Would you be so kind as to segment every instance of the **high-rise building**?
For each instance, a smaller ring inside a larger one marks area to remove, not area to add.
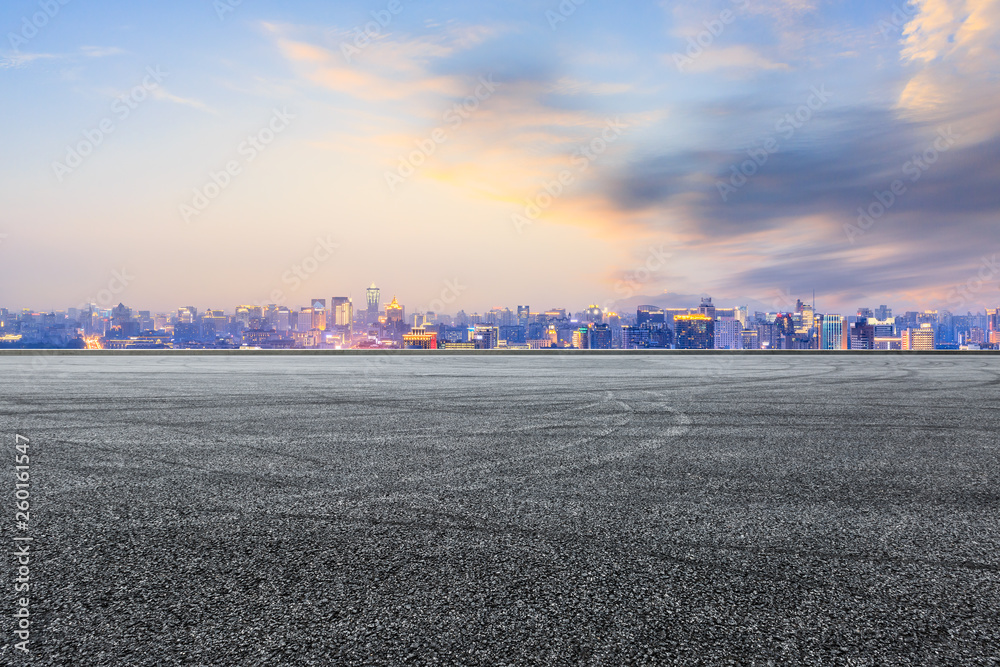
[[[367,308],[367,315],[366,320],[369,325],[378,323],[378,319],[380,314],[379,306],[380,302],[380,290],[373,282],[370,287],[366,290]]]
[[[741,322],[734,318],[719,318],[715,324],[715,349],[723,349],[736,350],[743,349],[743,326]]]
[[[876,349],[876,334],[875,327],[869,319],[865,318],[851,325],[850,330],[850,349],[867,350],[872,350]]]
[[[760,349],[759,335],[756,328],[743,329],[742,336],[742,345],[744,350]]]
[[[658,324],[665,324],[665,315],[664,310],[656,306],[648,305],[642,305],[637,308],[636,324],[641,325],[648,322]]]
[[[312,314],[311,321],[311,328],[321,331],[325,331],[327,327],[327,320],[326,299],[313,299],[311,303]]]
[[[493,349],[497,347],[499,339],[499,329],[495,326],[476,324],[471,333],[470,339],[474,344],[476,349]]]
[[[394,296],[391,302],[385,308],[386,323],[404,322],[405,314],[403,306],[399,304],[397,298]]]
[[[623,336],[623,343],[622,345],[624,349],[645,349],[650,347],[650,338],[652,330],[644,326],[622,326]]]
[[[707,316],[714,320],[716,319],[716,309],[712,302],[712,297],[704,297],[699,307],[699,314]]]
[[[609,324],[594,324],[591,328],[589,338],[589,349],[612,349],[612,333]]]
[[[924,323],[918,328],[908,328],[903,331],[901,337],[901,345],[903,350],[935,350],[935,331],[934,326],[928,323]]]
[[[597,305],[590,305],[584,312],[583,317],[585,322],[589,323],[598,324],[603,322],[604,314],[602,308]]]
[[[849,331],[847,325],[846,318],[841,315],[831,314],[819,315],[818,321],[819,323],[819,349],[832,350],[844,350],[848,349],[849,343]]]
[[[334,325],[338,327],[348,327],[353,328],[353,303],[349,297],[331,297],[331,319]]]
[[[531,314],[530,313],[530,307],[526,305],[522,306],[520,304],[517,308],[517,312],[518,324],[522,326],[526,326],[529,322]]]
[[[755,346],[748,348],[746,338],[744,338],[744,349],[784,349],[783,344],[784,338],[780,332],[779,326],[775,323],[762,322],[758,322],[753,325],[753,330],[756,336],[752,337],[751,344]]]
[[[692,314],[688,315],[676,315],[674,319],[675,343],[677,349],[713,349],[715,341],[714,324],[712,317],[702,314]]]

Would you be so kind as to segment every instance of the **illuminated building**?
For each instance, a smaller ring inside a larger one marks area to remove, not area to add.
[[[849,341],[849,331],[847,325],[846,319],[843,315],[829,314],[824,315],[820,315],[818,319],[820,336],[819,341],[819,349],[830,350],[844,350],[848,349]]]
[[[398,302],[395,295],[392,300],[385,308],[385,320],[387,324],[401,323],[405,320],[404,309]]]
[[[850,326],[850,349],[867,350],[872,350],[876,349],[875,345],[876,337],[875,328],[866,317]]]
[[[403,336],[404,349],[420,349],[429,350],[438,349],[437,340],[437,333],[433,332],[428,332],[424,327],[414,327],[410,333]]]
[[[517,312],[518,324],[522,326],[526,326],[531,318],[530,307],[526,305],[522,306],[518,305],[517,308]]]
[[[367,308],[367,316],[366,320],[369,325],[377,324],[380,313],[379,311],[380,295],[380,291],[373,282],[370,287],[366,290]]]
[[[758,331],[754,328],[752,329],[744,329],[742,333],[742,349],[746,350],[761,349]]]
[[[440,349],[455,350],[473,350],[478,349],[475,343],[467,342],[443,342],[440,347]]]
[[[739,320],[727,317],[718,319],[715,324],[715,349],[723,349],[736,350],[743,349],[743,342],[742,338],[743,326]]]
[[[882,337],[876,336],[874,350],[902,350],[902,342],[900,337]]]
[[[518,325],[516,326],[503,326],[499,327],[500,341],[508,346],[515,345],[525,345],[527,342],[526,331],[526,327]]]
[[[571,347],[578,349],[587,349],[589,346],[589,332],[587,328],[583,327],[572,331]]]
[[[701,350],[706,349],[714,349],[715,336],[714,329],[714,320],[707,315],[699,314],[691,314],[689,315],[675,315],[674,320],[675,340],[677,349]]]
[[[325,331],[327,327],[327,320],[326,299],[313,299],[311,303],[312,316],[311,317],[311,328],[321,331]]]
[[[600,306],[594,305],[590,305],[584,312],[584,321],[589,323],[598,324],[603,322],[604,316],[603,312]]]
[[[645,326],[622,326],[623,338],[623,349],[645,349],[650,347],[650,338],[652,329]]]
[[[710,297],[703,298],[699,307],[699,314],[704,315],[714,320],[716,319],[716,309],[712,302],[712,298]]]
[[[609,324],[595,324],[591,329],[589,337],[589,349],[612,349],[612,333]]]
[[[646,305],[637,307],[636,325],[641,325],[647,322],[657,324],[665,324],[665,315],[664,310],[655,306]]]
[[[935,350],[935,331],[933,325],[926,323],[917,328],[908,328],[903,331],[901,337],[902,350],[912,350],[916,351],[931,350]]]
[[[332,318],[334,326],[348,329],[349,333],[353,331],[353,303],[349,297],[331,297],[331,306]]]
[[[798,318],[796,330],[796,333],[800,335],[809,335],[816,323],[816,317],[813,306],[798,301],[796,314]]]
[[[497,347],[499,342],[499,331],[498,327],[487,325],[475,325],[470,334],[470,340],[474,345],[476,349],[493,349]]]

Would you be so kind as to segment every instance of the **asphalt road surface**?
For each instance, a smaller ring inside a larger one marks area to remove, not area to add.
[[[8,555],[15,536],[32,536],[30,661],[14,648],[16,559],[4,556],[0,663],[99,665],[393,665],[1000,664],[1000,357],[974,356],[869,356],[395,357],[0,357],[0,429],[5,509],[0,515],[0,538]],[[31,521],[19,530],[13,518],[16,433],[30,438]]]

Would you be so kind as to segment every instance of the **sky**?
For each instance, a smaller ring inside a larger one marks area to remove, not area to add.
[[[0,307],[52,310],[92,303],[168,311],[182,305],[229,310],[244,302],[305,307],[311,299],[347,295],[359,304],[372,281],[412,312],[470,312],[523,304],[534,309],[690,305],[710,294],[717,304],[786,311],[815,292],[819,311],[850,313],[862,306],[973,312],[1000,304],[1000,0],[921,0],[911,3],[870,0],[718,0],[613,3],[585,0],[282,2],[263,0],[180,0],[170,3],[76,0],[11,0],[0,5]]]

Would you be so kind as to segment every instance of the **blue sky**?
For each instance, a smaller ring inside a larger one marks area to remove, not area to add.
[[[258,0],[157,3],[15,0],[0,7],[0,121],[6,129],[0,172],[0,306],[56,309],[94,300],[123,269],[128,283],[113,296],[136,306],[168,310],[181,305],[230,309],[246,301],[306,305],[311,298],[350,294],[358,301],[373,280],[413,311],[528,304],[540,308],[674,303],[709,293],[719,302],[762,304],[776,310],[816,290],[821,308],[845,312],[880,303],[963,312],[1000,304],[1000,268],[993,268],[998,241],[998,18],[997,0],[923,0],[918,3],[751,0],[658,3],[544,2],[266,2]]]

